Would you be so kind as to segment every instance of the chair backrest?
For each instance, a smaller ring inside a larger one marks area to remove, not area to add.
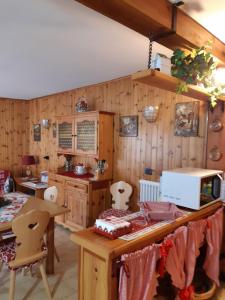
[[[58,190],[56,186],[52,186],[48,188],[44,191],[44,200],[50,201],[55,203],[57,199],[58,194]]]
[[[12,229],[16,236],[16,256],[13,262],[14,266],[19,262],[23,261],[29,263],[43,253],[43,239],[50,217],[49,213],[46,211],[32,210],[24,214],[15,218],[12,222]]]
[[[110,191],[112,195],[112,207],[115,209],[124,209],[124,210],[128,209],[129,205],[129,199],[133,191],[132,186],[127,183],[123,181],[119,181],[111,185],[110,190]]]

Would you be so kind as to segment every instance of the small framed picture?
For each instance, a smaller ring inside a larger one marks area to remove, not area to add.
[[[33,133],[34,141],[41,141],[41,125],[39,124],[34,124],[33,127]]]
[[[56,138],[57,132],[57,127],[56,123],[53,123],[52,126],[52,134],[53,138]]]
[[[134,116],[122,116],[120,117],[119,134],[122,137],[137,137],[138,135],[138,116],[136,115]]]
[[[194,102],[178,103],[176,104],[175,109],[175,135],[177,136],[190,137],[194,137],[198,136],[199,118],[199,102],[197,101],[192,101]]]

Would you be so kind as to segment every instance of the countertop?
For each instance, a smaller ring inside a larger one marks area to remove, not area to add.
[[[90,173],[89,173],[82,175],[78,175],[76,174],[72,171],[61,171],[56,173],[59,175],[66,176],[68,177],[80,179],[89,179],[94,177],[94,175]]]

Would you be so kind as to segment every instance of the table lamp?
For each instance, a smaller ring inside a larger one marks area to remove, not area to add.
[[[35,165],[36,163],[35,159],[33,155],[23,155],[22,158],[22,165],[25,166],[26,166],[26,170],[25,172],[28,177],[32,175],[32,172],[30,168],[31,165]]]

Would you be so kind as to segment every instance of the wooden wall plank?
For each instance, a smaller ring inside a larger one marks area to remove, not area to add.
[[[39,123],[45,118],[50,120],[51,124],[56,121],[56,116],[73,114],[75,110],[75,102],[82,96],[86,96],[91,110],[103,110],[115,112],[114,125],[114,158],[113,173],[114,181],[124,180],[132,184],[134,191],[131,208],[136,206],[139,193],[139,179],[143,178],[154,179],[159,179],[159,173],[164,169],[190,166],[203,168],[205,160],[203,153],[206,130],[205,126],[206,104],[200,101],[200,118],[199,137],[174,137],[175,102],[189,102],[195,100],[140,83],[133,82],[130,77],[126,77],[96,85],[81,88],[25,102],[0,101],[0,110],[4,117],[0,121],[1,134],[0,139],[0,168],[11,168],[16,171],[20,169],[18,157],[25,152],[39,156],[38,173],[42,170],[56,171],[58,166],[63,166],[65,160],[63,156],[57,156],[57,141],[52,135],[52,126],[48,129],[41,128],[41,142],[33,142],[33,125]],[[138,137],[119,137],[119,117],[124,115],[138,115],[139,121]],[[142,114],[143,107],[147,105],[160,105],[159,118],[155,123],[147,123]],[[94,160],[90,158],[86,159],[79,156],[75,158],[73,162],[84,162],[94,167]],[[157,171],[156,176],[150,176],[144,175],[144,167],[151,167]],[[46,155],[50,157],[49,161],[43,160]],[[8,148],[11,152],[8,156]],[[16,148],[14,145],[16,140]]]
[[[186,137],[178,137],[174,136],[175,103],[196,101],[184,96],[179,96],[174,93],[167,92],[167,91],[131,81],[130,76],[100,84],[76,89],[71,91],[30,101],[30,126],[44,118],[50,119],[51,123],[55,121],[55,116],[60,115],[73,114],[75,110],[75,104],[79,97],[83,96],[87,97],[91,109],[111,111],[115,113],[114,122],[114,181],[123,180],[131,183],[135,189],[131,206],[135,208],[139,192],[139,179],[143,178],[154,179],[159,178],[158,174],[164,169],[189,166],[198,167],[203,167],[205,158],[202,152],[204,147],[206,104],[201,101],[199,137],[190,138]],[[56,140],[52,139],[52,133],[51,128],[47,130],[42,129],[42,137],[41,143],[33,142],[32,129],[30,131],[30,150],[41,156],[38,171],[45,169],[55,171],[59,165],[63,166],[64,158],[57,156]],[[139,135],[136,137],[119,137],[119,117],[124,115],[138,115],[139,121]],[[143,107],[147,105],[160,105],[159,119],[154,123],[147,123],[142,114]],[[157,175],[151,177],[144,175],[144,167],[151,167],[157,171]],[[75,160],[75,162],[85,162],[91,166],[95,165],[93,159],[85,159],[79,156]],[[47,165],[43,160],[43,155],[49,155],[50,159]]]
[[[5,99],[0,99],[0,116],[1,114],[0,123],[0,169],[8,169],[12,171],[14,175],[19,175],[21,172],[21,156],[27,152],[28,148],[27,134],[28,116],[27,101],[7,99],[3,98]]]
[[[207,168],[212,169],[221,170],[225,171],[225,150],[224,152],[225,144],[225,133],[224,135],[225,129],[225,122],[224,105],[220,102],[216,107],[213,112],[209,112],[209,121],[207,151]],[[210,151],[216,146],[218,149],[222,154],[222,157],[218,160],[215,161],[209,158]],[[223,128],[219,131],[215,132],[210,129],[210,124],[215,120],[219,120],[223,123]]]

